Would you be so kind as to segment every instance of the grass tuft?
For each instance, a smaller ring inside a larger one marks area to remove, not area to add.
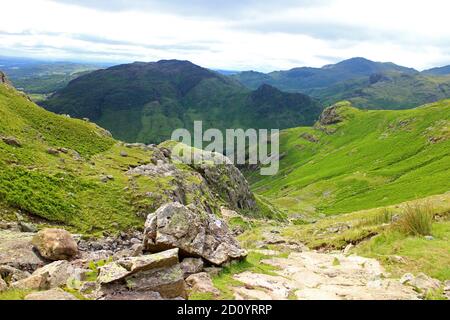
[[[398,230],[407,235],[411,235],[415,236],[422,235],[422,236],[431,235],[432,228],[434,216],[432,206],[426,203],[424,204],[420,204],[416,203],[411,205],[407,204],[404,212],[395,225]]]

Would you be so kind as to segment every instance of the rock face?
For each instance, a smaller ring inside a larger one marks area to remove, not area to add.
[[[76,298],[71,294],[67,292],[66,292],[59,288],[56,288],[51,290],[39,292],[32,293],[26,296],[24,300],[49,300],[53,301],[58,300],[79,300]]]
[[[144,249],[151,252],[158,252],[172,248],[179,248],[182,254],[193,257],[201,257],[213,264],[217,265],[221,265],[233,259],[239,259],[243,258],[247,255],[246,251],[242,249],[224,222],[213,215],[203,212],[195,212],[195,208],[189,208],[179,203],[169,203],[161,207],[155,212],[149,215],[145,224],[144,239]]]
[[[97,281],[101,287],[102,294],[104,299],[121,300],[131,295],[147,300],[157,296],[170,299],[179,297],[186,298],[185,284],[182,271],[179,264],[178,255],[178,249],[173,249],[161,253],[136,257],[130,257],[124,258],[101,267]]]
[[[70,233],[62,229],[44,229],[36,234],[33,239],[32,243],[43,257],[53,261],[60,260],[68,260],[74,257],[78,253],[78,249],[77,244]]]

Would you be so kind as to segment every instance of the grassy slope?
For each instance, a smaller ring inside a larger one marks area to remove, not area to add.
[[[346,118],[344,122],[327,127],[337,131],[329,135],[320,130],[311,128],[298,128],[286,130],[281,133],[281,153],[285,154],[280,164],[280,172],[273,177],[250,176],[254,191],[288,213],[336,214],[389,205],[430,195],[443,193],[450,190],[450,140],[450,99],[408,111],[361,111],[346,105],[340,108],[340,113]],[[315,143],[301,137],[306,133],[315,137],[320,141]],[[437,143],[430,143],[429,138],[439,139]]]
[[[171,177],[149,179],[142,177],[134,177],[123,174],[132,166],[149,163],[152,153],[140,148],[127,148],[120,142],[114,140],[101,128],[91,123],[56,115],[41,108],[28,100],[14,89],[0,85],[0,136],[17,138],[21,143],[22,147],[15,147],[0,141],[0,219],[15,219],[15,214],[18,210],[40,219],[49,224],[64,223],[74,231],[94,234],[107,230],[111,231],[143,226],[143,220],[135,213],[149,212],[168,197],[166,193],[175,188]],[[200,183],[193,170],[186,166],[182,166],[183,184],[192,185]],[[69,149],[67,154],[51,155],[46,151],[50,148],[61,148]],[[99,181],[103,175],[111,175],[115,178],[106,183]],[[187,201],[202,195],[186,194]],[[127,157],[120,156],[121,151],[126,151]],[[79,153],[81,159],[77,160],[75,152]],[[154,196],[150,197],[146,195],[151,192]]]

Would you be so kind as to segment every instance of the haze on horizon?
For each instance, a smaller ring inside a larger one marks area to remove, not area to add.
[[[154,61],[162,59],[175,59],[188,60],[205,67],[228,70],[247,70],[270,71],[303,66],[319,67],[353,57],[363,57],[376,61],[388,61],[420,70],[450,64],[450,29],[448,23],[449,2],[445,0],[411,1],[403,0],[392,1],[386,0],[282,0],[278,1],[234,0],[227,1],[207,0],[182,1],[142,0],[16,0],[2,3],[3,14],[0,23],[0,55],[75,61],[109,62]]]

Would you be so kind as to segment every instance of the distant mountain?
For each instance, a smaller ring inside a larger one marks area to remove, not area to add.
[[[140,62],[116,66],[107,69],[95,71],[74,80],[65,88],[57,92],[43,104],[48,110],[81,118],[86,117],[111,131],[115,137],[127,141],[151,142],[155,143],[168,139],[174,129],[181,128],[191,129],[195,120],[203,120],[205,127],[223,130],[229,128],[287,128],[314,123],[321,111],[319,103],[301,93],[286,93],[267,85],[260,86],[257,90],[251,91],[232,79],[210,70],[198,66],[187,61],[171,60],[164,60],[157,62],[146,63]]]
[[[447,66],[434,68],[423,71],[422,73],[428,75],[434,75],[438,76],[445,75],[450,75],[450,65]]]
[[[291,92],[298,92],[309,95],[320,100],[323,105],[330,105],[342,100],[349,100],[357,107],[367,109],[406,109],[411,108],[450,97],[450,77],[435,77],[435,74],[445,75],[446,68],[434,69],[421,73],[414,69],[400,66],[392,63],[375,62],[362,58],[354,58],[332,65],[328,65],[321,68],[297,68],[286,71],[278,71],[265,74],[252,71],[240,73],[231,77],[249,88],[254,88],[263,84],[268,84],[283,90]]]
[[[375,62],[362,58],[354,58],[332,65],[327,65],[321,68],[312,68],[308,67],[296,68],[285,71],[277,71],[265,74],[252,71],[240,73],[232,77],[250,88],[255,88],[265,83],[275,86],[282,90],[291,91],[295,91],[315,89],[327,87],[343,81],[369,76],[375,73],[381,73],[393,71],[411,74],[419,73],[416,70],[396,65],[392,63],[385,63]]]

